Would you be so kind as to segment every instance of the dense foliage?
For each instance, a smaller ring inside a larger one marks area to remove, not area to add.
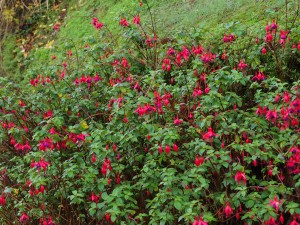
[[[63,59],[53,55],[43,70],[31,69],[18,84],[2,77],[0,81],[0,105],[1,177],[0,218],[2,223],[41,224],[183,224],[203,225],[208,224],[300,224],[300,149],[299,128],[300,103],[299,58],[300,54],[299,5],[291,3],[286,5],[286,14],[279,18],[266,18],[266,25],[251,33],[235,32],[233,24],[207,38],[205,29],[198,29],[186,35],[181,33],[170,38],[159,38],[148,3],[139,2],[135,9],[118,19],[123,32],[117,37],[110,32],[109,25],[96,18],[91,18],[91,24],[95,29],[95,34],[77,47],[72,40],[65,40],[66,51]],[[148,15],[151,23],[145,24],[139,15]],[[52,28],[58,33],[60,28],[57,24]]]

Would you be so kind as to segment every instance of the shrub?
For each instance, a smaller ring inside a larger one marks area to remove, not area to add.
[[[298,72],[296,67],[287,67],[289,61],[297,63],[299,52],[298,33],[291,32],[299,22],[297,18],[287,25],[291,27],[285,29],[275,20],[268,23],[266,28],[259,28],[257,37],[239,36],[228,32],[211,40],[201,40],[201,31],[191,39],[186,37],[162,40],[156,32],[154,20],[145,25],[138,15],[148,11],[151,18],[150,6],[145,1],[131,17],[123,15],[119,21],[124,36],[114,37],[106,25],[96,18],[90,20],[95,29],[95,34],[79,47],[69,42],[65,58],[60,60],[53,56],[43,71],[29,71],[22,82],[17,83],[1,78],[1,156],[2,194],[0,200],[2,222],[15,221],[24,224],[100,224],[104,223],[129,224],[219,224],[223,223],[246,224],[298,224],[300,211],[299,200],[300,171],[299,122],[300,105]]]

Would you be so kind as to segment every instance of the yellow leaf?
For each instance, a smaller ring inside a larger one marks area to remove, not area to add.
[[[14,189],[14,194],[17,195],[19,194],[19,190],[18,189]]]
[[[80,124],[81,128],[85,129],[84,130],[89,128],[88,123],[87,125],[86,121],[81,121]]]
[[[54,40],[50,41],[48,41],[48,42],[45,46],[46,49],[48,49],[52,48],[52,46],[54,42]]]

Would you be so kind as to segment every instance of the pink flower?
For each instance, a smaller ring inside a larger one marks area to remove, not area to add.
[[[271,42],[273,39],[273,37],[271,33],[268,33],[265,38],[266,43],[267,42]]]
[[[199,156],[200,155],[196,155],[196,158],[194,162],[197,167],[199,166],[204,162],[204,158]]]
[[[251,80],[256,81],[261,81],[265,80],[265,77],[263,73],[262,72],[258,72],[258,74],[257,72],[253,78],[251,78]]]
[[[21,225],[22,224],[26,224],[28,222],[29,218],[29,216],[24,212],[23,212],[20,218]]]
[[[208,225],[208,224],[205,220],[204,222],[201,216],[198,222],[198,225]]]
[[[0,203],[3,207],[5,205],[6,201],[4,194],[2,194],[0,199]]]
[[[279,209],[280,202],[275,195],[273,200],[270,200],[270,204],[276,211],[277,213]]]
[[[292,225],[299,225],[299,224],[295,219],[289,224]]]
[[[275,20],[273,20],[271,26],[270,24],[270,28],[273,30],[276,30],[278,27],[278,25],[277,25]]]
[[[271,216],[269,220],[265,222],[265,225],[277,225],[276,220]]]
[[[233,212],[233,211],[229,203],[227,203],[226,208],[225,206],[224,212],[226,216],[226,218],[229,218]]]
[[[92,21],[93,26],[98,30],[102,28],[104,25],[102,22],[99,22],[98,18],[93,18]]]
[[[174,120],[174,124],[177,125],[181,125],[179,124],[183,123],[183,120],[179,119],[178,118],[177,116]]]
[[[202,54],[204,50],[202,46],[200,45],[196,46],[193,46],[192,49],[193,54],[197,55],[201,55]]]
[[[202,135],[203,140],[207,141],[208,139],[211,143],[213,137],[216,137],[216,133],[214,133],[211,127],[209,127],[207,132],[206,133]]]
[[[284,102],[287,102],[285,103],[289,102],[291,97],[289,93],[286,91],[285,93],[284,91],[283,100],[284,98]]]
[[[176,146],[176,142],[175,144],[174,142],[173,149],[175,152],[178,152],[178,148],[179,149],[177,145]]]
[[[91,159],[91,162],[94,163],[96,162],[96,156],[93,152]]]
[[[166,153],[169,154],[171,149],[169,145],[166,145],[165,150]]]
[[[134,16],[133,21],[134,24],[140,25],[140,15],[136,15],[138,16]]]
[[[237,172],[234,178],[237,183],[242,183],[246,184],[246,178],[245,173],[238,171]]]
[[[119,24],[124,27],[128,27],[129,25],[128,20],[127,22],[126,18],[122,18],[124,19],[120,19]]]
[[[238,65],[238,69],[243,70],[245,70],[248,66],[245,62],[244,60],[240,60],[239,64]]]

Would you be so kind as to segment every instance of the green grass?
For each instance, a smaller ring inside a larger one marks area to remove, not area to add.
[[[246,32],[255,35],[255,29],[262,26],[266,23],[266,18],[277,18],[284,17],[283,11],[285,0],[274,0],[270,1],[256,0],[159,0],[148,0],[149,5],[153,16],[155,20],[159,37],[163,37],[170,36],[175,33],[184,31],[185,34],[189,34],[200,27],[204,28],[205,36],[219,35],[220,30],[228,32],[234,32],[239,35]],[[132,22],[132,16],[138,11],[143,10],[141,17],[142,22],[149,23],[150,18],[146,3],[140,9],[138,0],[73,0],[64,4],[68,5],[67,14],[59,32],[55,34],[48,35],[48,41],[55,40],[50,49],[42,46],[32,51],[28,60],[29,64],[29,68],[41,68],[49,63],[49,59],[54,53],[59,57],[64,56],[67,50],[75,46],[78,48],[84,45],[86,37],[98,34],[91,24],[92,17],[98,17],[103,23],[107,25],[113,34],[118,34],[122,29],[119,25],[119,18],[126,16],[129,22]],[[6,70],[11,72],[15,65],[15,60],[12,55],[13,45],[8,45],[5,49],[4,55],[6,54],[4,63]],[[48,26],[52,26],[56,21],[49,21]]]
[[[3,58],[2,66],[3,74],[0,74],[0,76],[11,74],[18,74],[19,72],[19,70],[16,55],[15,51],[16,45],[16,39],[14,35],[10,35],[4,40],[3,47],[4,45],[3,52],[0,53],[2,58]]]

